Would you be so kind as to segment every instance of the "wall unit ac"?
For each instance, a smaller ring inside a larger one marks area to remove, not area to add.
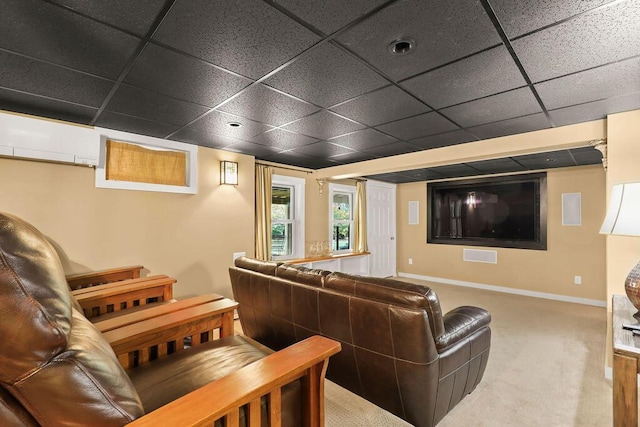
[[[64,124],[52,121],[4,113],[0,113],[0,156],[7,156],[19,158],[93,166],[98,165],[100,150],[100,135],[92,128],[68,124]]]

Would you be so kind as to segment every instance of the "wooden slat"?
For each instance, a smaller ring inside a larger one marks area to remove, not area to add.
[[[177,280],[166,275],[155,275],[142,278],[133,279],[110,283],[97,287],[82,288],[71,292],[77,299],[82,298],[90,298],[90,297],[114,295],[124,292],[151,286],[150,283],[168,283],[175,284]]]
[[[269,397],[270,401],[269,422],[269,427],[281,427],[282,419],[282,412],[281,408],[282,404],[282,398],[281,389],[282,388],[278,387],[270,392]]]
[[[261,422],[261,399],[257,398],[250,401],[248,405],[248,426],[259,426]]]
[[[227,414],[231,411],[280,387],[302,376],[309,374],[311,367],[319,364],[323,367],[314,368],[315,373],[325,373],[325,366],[330,356],[340,351],[340,343],[321,336],[313,336],[244,367],[239,370],[167,404],[132,422],[131,426],[145,426],[168,425],[193,426],[208,425]],[[319,421],[308,420],[304,423],[310,425],[317,425]],[[306,410],[305,413],[320,413],[315,410]],[[323,395],[318,394],[323,405]]]
[[[70,275],[66,277],[68,283],[71,289],[76,289],[88,286],[94,286],[112,282],[138,278],[143,267],[142,265],[131,266],[121,267],[90,272]]]
[[[226,418],[226,426],[229,427],[239,427],[239,408],[233,408],[228,414]]]

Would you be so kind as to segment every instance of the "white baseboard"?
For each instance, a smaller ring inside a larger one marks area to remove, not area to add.
[[[448,279],[414,274],[408,273],[398,272],[398,276],[402,277],[447,284],[459,286],[475,288],[493,291],[541,298],[581,304],[600,307],[607,307],[606,301],[595,300],[577,297],[553,294],[527,290],[471,282]]]

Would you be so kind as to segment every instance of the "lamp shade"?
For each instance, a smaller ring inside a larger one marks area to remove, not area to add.
[[[221,173],[221,177],[220,180],[221,184],[238,185],[238,163],[230,161],[221,161],[221,165],[220,169]]]
[[[609,206],[606,217],[601,228],[600,233],[605,234],[635,236],[640,236],[640,183],[627,183],[625,184],[618,184],[613,186]]]

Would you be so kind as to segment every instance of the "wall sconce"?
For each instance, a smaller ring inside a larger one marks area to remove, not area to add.
[[[640,183],[615,184],[612,189],[608,211],[600,232],[600,233],[605,234],[631,236],[640,236]],[[640,310],[640,262],[629,273],[625,282],[625,291],[629,299],[636,308]],[[633,316],[640,321],[640,311]]]
[[[238,183],[238,163],[230,161],[221,161],[220,168],[220,184],[237,185]]]

